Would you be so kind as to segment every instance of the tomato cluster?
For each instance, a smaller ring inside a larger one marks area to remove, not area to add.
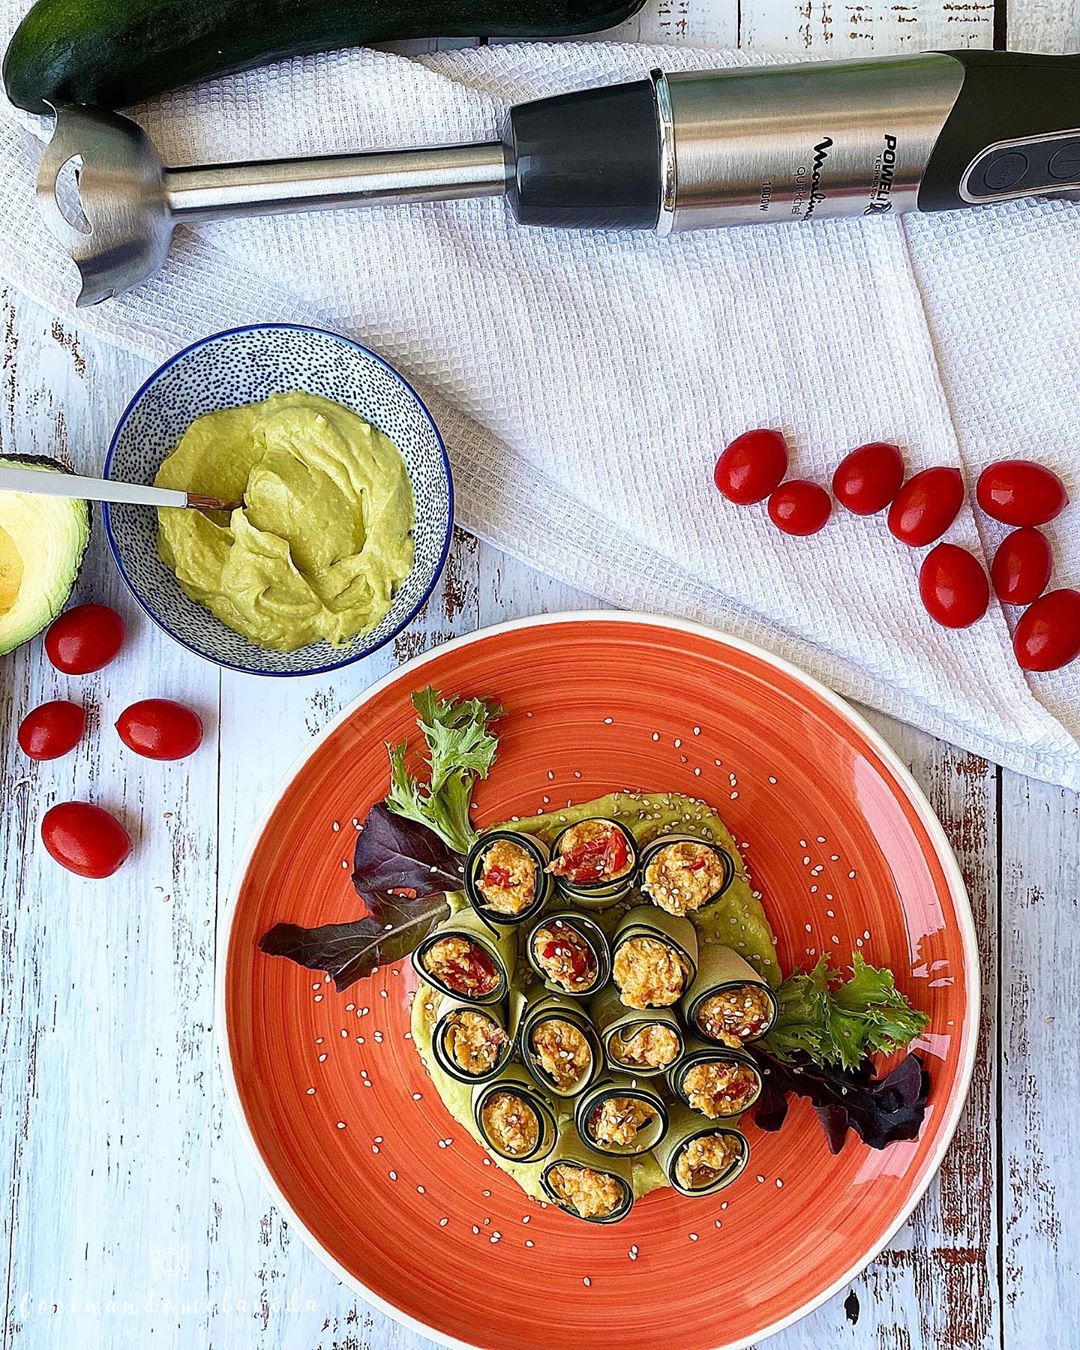
[[[832,497],[854,515],[869,516],[888,509],[887,528],[897,539],[911,547],[934,546],[922,561],[919,574],[920,598],[929,615],[943,627],[966,628],[986,614],[992,589],[1002,603],[1027,606],[1016,627],[1013,643],[1018,665],[1027,670],[1053,670],[1080,657],[1080,591],[1064,588],[1047,593],[1053,567],[1051,546],[1039,528],[1056,518],[1069,502],[1062,480],[1049,468],[1027,460],[1007,459],[990,464],[979,477],[974,496],[981,509],[995,520],[1016,527],[1003,541],[994,556],[989,580],[980,558],[958,545],[938,542],[957,518],[965,500],[965,486],[958,468],[934,465],[905,479],[905,466],[899,446],[875,440],[850,451],[832,474]],[[778,528],[789,535],[813,535],[825,527],[832,512],[832,498],[823,486],[806,480],[786,478],[789,451],[781,432],[757,428],[738,437],[719,455],[714,472],[715,485],[728,500],[744,506],[767,500],[767,515]]]
[[[69,870],[84,877],[103,878],[112,875],[131,854],[131,839],[120,819],[102,807],[72,800],[54,805],[42,818],[41,835],[48,854]],[[82,675],[102,669],[118,656],[126,633],[122,617],[107,605],[83,604],[65,612],[54,621],[43,639],[47,656],[56,669],[66,675]],[[203,728],[199,716],[189,708],[167,699],[146,699],[127,707],[114,726],[125,746],[146,758],[173,761],[195,752],[202,740]],[[56,759],[74,750],[84,735],[87,716],[82,704],[57,699],[30,710],[18,728],[18,742],[25,755],[39,762]]]

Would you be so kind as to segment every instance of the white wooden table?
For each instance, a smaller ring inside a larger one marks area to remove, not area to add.
[[[0,1210],[0,1265],[5,1286],[2,1347],[303,1347],[312,1350],[417,1350],[430,1344],[367,1307],[324,1269],[275,1211],[243,1151],[225,1105],[213,1041],[215,930],[239,854],[267,793],[314,732],[369,683],[417,651],[478,626],[539,611],[596,604],[459,533],[444,578],[423,619],[374,659],[321,680],[261,681],[220,672],[181,651],[141,618],[114,572],[98,525],[77,595],[119,606],[132,637],[116,664],[76,684],[90,709],[91,731],[75,757],[36,768],[17,752],[13,730],[27,709],[68,689],[34,643],[0,662],[5,742],[0,768],[0,939],[0,1166],[9,1190]],[[961,859],[981,937],[985,1015],[970,1105],[938,1181],[890,1249],[833,1301],[769,1344],[779,1349],[928,1350],[995,1347],[1035,1350],[1080,1345],[1077,1211],[1080,1206],[1080,911],[1080,799],[1069,793],[1021,779],[881,716],[873,718],[927,791]],[[655,0],[620,36],[849,55],[965,45],[1080,50],[1079,0],[840,0]],[[0,452],[61,453],[85,473],[99,469],[113,423],[147,370],[8,294],[0,318]],[[52,802],[77,796],[117,809],[137,840],[136,858],[110,882],[83,882],[57,869],[37,843],[38,821]],[[161,766],[121,753],[111,724],[129,702],[153,693],[196,705],[209,731],[203,749],[191,761]]]

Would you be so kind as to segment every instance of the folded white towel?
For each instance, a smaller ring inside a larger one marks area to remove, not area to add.
[[[453,453],[461,524],[531,564],[618,605],[698,617],[787,656],[844,693],[1023,772],[1080,788],[1080,666],[1025,681],[1012,656],[1007,616],[998,606],[969,631],[937,628],[921,609],[916,581],[921,554],[894,541],[881,518],[858,519],[839,509],[818,537],[782,537],[759,508],[734,508],[711,485],[715,455],[735,435],[758,424],[783,428],[794,450],[793,472],[825,482],[845,451],[873,438],[902,444],[911,470],[937,463],[960,464],[970,485],[988,461],[1017,454],[1050,463],[1065,479],[1076,505],[1052,526],[1059,584],[1080,585],[1080,205],[1030,202],[944,216],[719,231],[671,239],[520,229],[499,200],[220,223],[180,233],[164,275],[131,294],[79,315],[79,325],[156,360],[210,330],[258,320],[304,320],[346,331],[382,353],[425,390]],[[508,102],[641,75],[657,64],[690,68],[752,62],[745,54],[573,43],[499,46],[408,58],[362,49],[297,60],[164,97],[136,111],[169,163],[192,162],[444,142],[492,135]],[[71,313],[74,285],[59,248],[43,238],[31,187],[45,127],[10,108],[0,122],[0,271],[55,312]],[[947,537],[990,551],[1004,531],[966,509]],[[23,5],[2,0],[7,32]]]

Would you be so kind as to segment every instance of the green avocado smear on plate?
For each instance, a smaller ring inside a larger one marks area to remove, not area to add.
[[[414,505],[409,475],[401,455],[390,439],[349,409],[327,399],[301,391],[271,395],[265,402],[214,411],[196,419],[158,470],[155,485],[244,503],[228,515],[185,508],[159,509],[158,552],[190,598],[205,606],[224,624],[261,647],[288,652],[324,640],[337,647],[374,628],[390,609],[397,589],[413,568]]]
[[[725,894],[705,911],[690,915],[702,945],[715,943],[733,947],[775,987],[781,981],[771,931],[763,907],[753,895],[736,843],[721,818],[705,803],[677,793],[640,794],[615,793],[548,814],[505,823],[499,826],[534,835],[549,843],[566,826],[591,817],[614,818],[627,826],[640,847],[665,834],[691,833],[721,844],[736,862],[736,876]],[[494,1164],[508,1173],[532,1199],[547,1200],[539,1182],[543,1164],[511,1163],[487,1148],[476,1126],[471,1107],[471,1086],[456,1081],[440,1069],[432,1053],[432,1026],[440,995],[422,985],[413,1000],[411,1024],[412,1039],[448,1112],[486,1151]],[[652,1153],[631,1159],[634,1192],[636,1199],[669,1183]],[[625,901],[603,912],[589,913],[610,937],[623,914],[642,898],[633,894]],[[525,961],[519,960],[515,982],[525,987],[536,979]],[[463,892],[449,897],[455,911],[468,904]],[[566,901],[556,897],[550,908],[565,907]]]

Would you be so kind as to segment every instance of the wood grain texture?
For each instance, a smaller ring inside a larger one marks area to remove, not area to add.
[[[316,1350],[418,1350],[431,1344],[366,1306],[332,1277],[273,1208],[241,1146],[225,1104],[213,1044],[213,958],[217,919],[242,850],[269,792],[311,736],[367,684],[411,654],[482,623],[596,603],[459,534],[443,583],[420,622],[371,662],[319,679],[281,683],[224,675],[177,650],[137,615],[113,572],[99,525],[78,595],[117,603],[131,623],[133,640],[117,665],[75,684],[91,711],[91,737],[71,760],[33,768],[16,751],[11,732],[26,709],[68,688],[32,644],[0,663],[0,704],[9,731],[0,762],[5,807],[0,826],[0,1157],[11,1183],[0,1216],[0,1257],[4,1272],[3,1350],[51,1346],[300,1347]],[[1080,805],[1076,796],[1017,778],[880,716],[873,716],[939,811],[965,872],[980,934],[986,1008],[972,1097],[956,1142],[927,1198],[887,1252],[837,1298],[769,1344],[779,1350],[984,1350],[1032,1350],[1068,1344],[1080,1317],[1075,1258],[1079,1139],[1074,1110],[1078,1081]],[[1005,28],[1004,7],[966,0],[654,0],[613,38],[845,55],[991,43]],[[146,370],[8,295],[0,308],[0,449],[65,454],[84,472],[98,469],[115,418]],[[138,839],[138,859],[109,883],[80,882],[52,866],[36,846],[37,821],[51,802],[76,795],[120,807]],[[193,701],[208,722],[207,745],[189,765],[155,766],[123,754],[110,728],[126,703],[157,692]],[[1007,15],[1010,46],[1040,50],[1080,49],[1080,0],[1017,0]]]

